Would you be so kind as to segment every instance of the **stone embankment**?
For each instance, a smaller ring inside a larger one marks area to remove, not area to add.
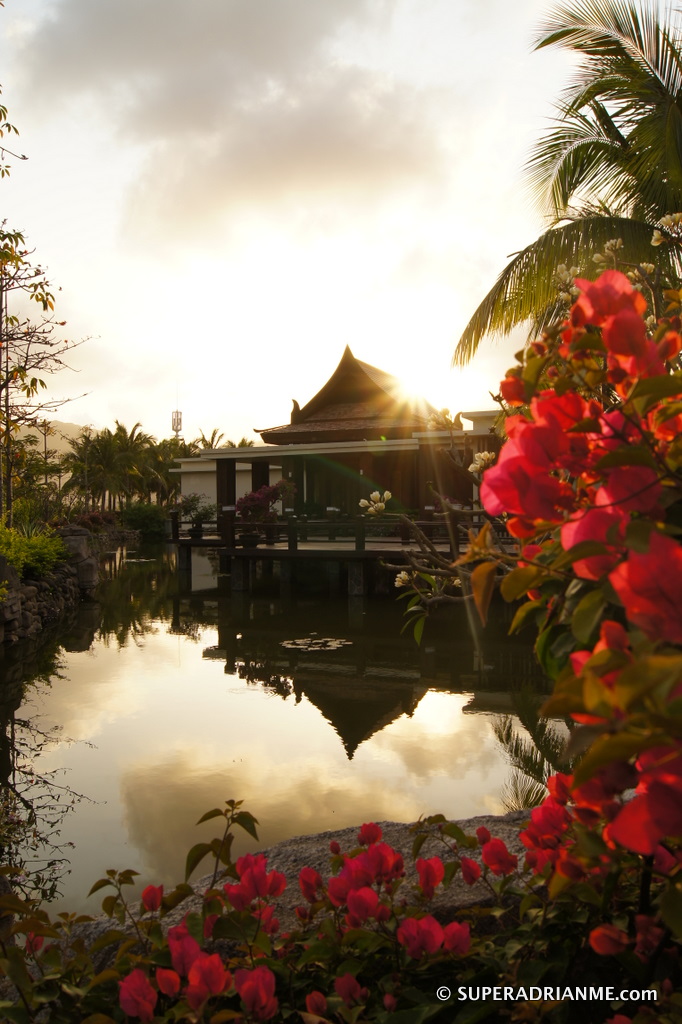
[[[94,536],[83,527],[67,526],[58,531],[69,553],[69,558],[39,579],[20,579],[15,570],[0,555],[0,576],[7,588],[7,594],[0,606],[0,643],[17,641],[34,637],[44,628],[56,622],[67,612],[74,609],[83,596],[91,596],[99,581],[99,552],[123,542],[139,539],[137,534],[111,534]]]

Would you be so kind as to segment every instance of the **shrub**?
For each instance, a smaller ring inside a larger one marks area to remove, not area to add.
[[[144,502],[135,502],[122,510],[121,517],[122,524],[129,529],[139,530],[144,539],[163,539],[165,535],[165,525],[168,517],[165,509],[158,505]]]
[[[34,576],[41,576],[53,569],[57,563],[66,559],[68,554],[60,537],[48,530],[31,536],[26,536],[0,523],[0,552],[21,577]]]

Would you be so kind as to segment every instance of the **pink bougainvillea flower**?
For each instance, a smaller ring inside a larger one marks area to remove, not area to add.
[[[143,970],[136,968],[125,978],[119,984],[119,999],[120,1005],[124,1012],[130,1016],[139,1017],[144,1024],[153,1020],[155,1007],[158,999],[158,994],[152,986]]]
[[[173,967],[178,974],[186,976],[193,963],[201,952],[199,944],[190,934],[184,922],[177,926],[169,929],[167,938]]]
[[[188,1003],[194,1010],[198,1010],[208,998],[229,989],[232,983],[232,977],[229,971],[225,969],[219,954],[210,954],[202,953],[194,961],[188,973],[188,986],[184,993]]]
[[[236,989],[247,1011],[257,1021],[268,1021],[278,1012],[279,1004],[275,994],[275,976],[266,966],[259,966],[251,970],[240,969],[236,971],[234,980]]]
[[[327,1012],[327,1001],[325,996],[320,992],[315,990],[306,996],[306,1010],[310,1013],[319,1016],[324,1016]]]
[[[444,929],[444,936],[443,945],[446,950],[461,956],[466,955],[470,947],[470,927],[468,923],[451,922]]]
[[[461,870],[463,879],[467,885],[473,885],[481,877],[481,867],[475,860],[462,856],[460,859]]]
[[[649,638],[678,644],[682,644],[682,616],[679,611],[682,606],[682,546],[669,536],[655,532],[651,535],[648,552],[644,553],[630,551],[627,558],[611,572],[608,578],[624,607],[626,616],[629,621],[643,630]]]
[[[495,875],[507,875],[512,873],[516,869],[518,862],[518,858],[514,855],[510,854],[505,844],[501,839],[493,838],[482,846],[482,860],[490,869]]]
[[[371,845],[380,841],[382,837],[382,830],[376,823],[366,823],[361,826],[358,836],[358,841],[359,845]]]
[[[181,986],[181,980],[176,971],[164,968],[157,968],[155,976],[158,989],[164,994],[170,996],[174,996],[178,994]]]
[[[616,566],[621,558],[627,517],[623,510],[612,508],[589,508],[575,513],[561,526],[561,545],[567,551],[586,541],[595,541],[604,544],[604,552],[576,560],[573,564],[573,570],[576,575],[585,579],[598,580]]]
[[[589,941],[591,948],[597,953],[601,955],[616,955],[627,949],[630,944],[630,940],[625,932],[613,925],[609,924],[603,924],[593,929],[590,934]]]
[[[628,512],[650,513],[657,509],[661,491],[661,486],[657,471],[650,466],[627,466],[610,469],[606,482],[595,493],[595,503],[598,508],[606,508]]]
[[[524,404],[526,400],[526,390],[524,382],[520,377],[513,375],[508,375],[500,384],[500,392],[506,404],[510,406],[519,406]]]
[[[163,885],[159,886],[148,885],[142,892],[141,900],[146,910],[155,912],[160,908],[163,896]]]
[[[25,949],[27,954],[32,955],[40,951],[44,943],[44,937],[40,935],[36,935],[32,932],[28,931],[26,935],[25,944]]]
[[[351,927],[358,927],[369,918],[375,916],[379,905],[379,897],[377,893],[374,889],[367,887],[363,887],[356,890],[352,890],[348,893],[347,902]]]
[[[351,973],[347,973],[342,976],[335,979],[334,984],[335,991],[349,1008],[366,1001],[369,995],[368,989],[362,986]]]
[[[597,327],[605,324],[609,318],[614,316],[623,310],[631,310],[640,316],[647,308],[646,299],[632,284],[624,274],[615,270],[606,270],[595,282],[584,279],[575,278],[574,284],[582,293],[572,308],[571,321],[574,326],[584,326],[587,322]]]
[[[399,943],[404,946],[409,956],[414,959],[420,959],[423,955],[433,953],[442,946],[444,937],[443,927],[431,916],[426,916],[420,919],[414,918],[409,918],[402,922],[398,928],[396,934]]]
[[[439,857],[435,856],[427,860],[420,858],[416,860],[416,868],[419,875],[419,883],[424,896],[428,899],[432,899],[436,887],[440,884],[443,879],[445,869],[442,861]]]
[[[315,870],[309,867],[304,867],[299,874],[299,886],[303,896],[308,902],[313,903],[318,898],[318,894],[323,887],[323,881],[319,873]]]
[[[558,772],[548,778],[546,784],[550,794],[557,803],[565,805],[569,800],[571,796],[571,788],[574,776]]]

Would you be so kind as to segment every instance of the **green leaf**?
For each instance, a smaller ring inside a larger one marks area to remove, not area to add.
[[[253,815],[246,811],[242,811],[234,816],[234,823],[238,825],[255,839],[259,839],[256,828],[258,821]]]
[[[679,373],[670,375],[661,375],[654,377],[648,377],[639,380],[631,393],[630,398],[634,400],[644,397],[650,397],[657,399],[680,395],[682,394],[682,376]]]
[[[659,903],[660,912],[664,921],[678,939],[682,936],[682,884],[669,882],[668,886],[660,898]]]
[[[531,566],[523,566],[515,569],[503,578],[500,588],[503,597],[508,603],[523,596],[545,578],[544,570]]]
[[[601,767],[612,762],[627,761],[633,756],[650,746],[654,745],[661,741],[653,737],[622,732],[612,735],[601,737],[594,741],[575,769],[574,778],[577,785],[581,785],[593,776]]]
[[[113,884],[110,878],[102,878],[95,882],[87,895],[90,896],[105,887],[110,886]]]
[[[421,833],[415,837],[412,847],[412,853],[413,861],[417,859],[422,848],[428,837],[427,833]]]
[[[537,599],[532,601],[528,601],[517,609],[508,632],[511,634],[520,631],[523,627],[531,614],[536,611],[544,608],[544,601]]]
[[[89,947],[89,952],[97,952],[101,949],[118,942],[125,938],[126,933],[118,929],[109,929],[102,935],[97,938]]]
[[[208,855],[213,852],[212,844],[204,843],[195,844],[187,854],[185,870],[185,880],[187,881],[200,862]]]
[[[595,589],[587,594],[580,600],[571,617],[571,629],[574,637],[582,644],[588,645],[591,638],[598,628],[607,602],[601,590]]]
[[[596,464],[598,469],[623,466],[636,465],[644,465],[658,470],[658,465],[648,449],[641,446],[632,445],[627,447],[617,449],[600,458]]]
[[[119,901],[119,897],[117,893],[106,896],[102,902],[102,909],[105,914],[111,918],[114,914]]]
[[[202,817],[198,820],[196,824],[199,825],[209,820],[219,817],[224,816],[224,811],[218,808],[215,808],[202,815]]]

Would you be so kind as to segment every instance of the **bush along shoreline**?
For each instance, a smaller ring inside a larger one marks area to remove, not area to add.
[[[52,529],[48,528],[28,536],[5,526],[0,526],[0,643],[10,643],[38,636],[43,628],[54,624],[76,607],[81,599],[92,595],[99,583],[99,557],[102,551],[123,542],[137,542],[139,534],[132,530],[123,530],[106,523],[97,525],[97,533],[85,527],[70,524]]]
[[[186,881],[170,892],[149,884],[136,911],[125,897],[136,873],[111,869],[93,885],[112,927],[88,946],[76,932],[84,920],[65,913],[53,919],[38,905],[10,893],[0,899],[0,910],[15,917],[0,940],[0,970],[12,987],[0,1008],[9,1022],[222,1022],[301,1021],[305,1024],[414,1024],[497,1020],[603,1024],[678,1024],[682,1016],[682,619],[682,381],[680,319],[644,320],[646,300],[624,275],[609,270],[595,282],[575,279],[580,293],[568,320],[530,346],[502,383],[502,398],[519,411],[506,420],[508,438],[497,461],[482,471],[481,499],[489,515],[503,515],[519,554],[497,549],[488,525],[471,537],[466,562],[476,607],[483,620],[502,568],[504,598],[522,601],[511,628],[535,627],[537,658],[555,685],[544,712],[571,720],[573,773],[549,777],[546,796],[520,829],[521,855],[483,825],[470,834],[437,814],[414,826],[415,883],[406,877],[405,860],[372,822],[361,827],[351,848],[331,842],[328,871],[304,865],[298,875],[299,900],[292,928],[280,928],[275,909],[288,881],[259,854],[230,857],[234,829],[256,836],[256,819],[236,800],[207,812],[199,822],[216,821],[222,829],[212,842],[197,843],[187,855]],[[443,924],[435,915],[433,900],[456,879],[485,895]],[[187,880],[207,856],[215,863],[200,905],[164,932],[161,920],[195,895]],[[93,958],[109,947],[111,965],[99,970]],[[424,573],[421,580],[437,590],[443,578]]]

